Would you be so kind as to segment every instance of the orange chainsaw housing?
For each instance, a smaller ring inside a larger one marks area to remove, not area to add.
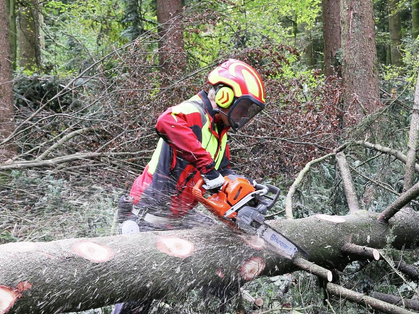
[[[201,178],[193,188],[193,194],[197,200],[201,203],[210,211],[216,216],[220,218],[233,206],[249,194],[255,191],[254,186],[246,179],[241,177],[232,179],[224,177],[225,181],[220,191],[206,198],[204,196],[201,191],[203,191],[202,186],[204,184],[204,180]],[[235,212],[226,218],[232,218],[236,216],[238,212]]]

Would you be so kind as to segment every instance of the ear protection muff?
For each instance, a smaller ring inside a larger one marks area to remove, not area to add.
[[[225,86],[221,86],[216,90],[215,97],[215,101],[218,106],[222,108],[228,108],[233,102],[235,97],[234,96],[234,91],[229,87]]]

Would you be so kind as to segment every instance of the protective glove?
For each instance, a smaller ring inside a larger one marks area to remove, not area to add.
[[[205,183],[203,186],[204,189],[209,190],[215,190],[221,187],[223,184],[225,180],[223,176],[217,171],[214,169],[205,174],[202,174],[203,180],[204,178]]]
[[[118,204],[118,212],[117,214],[118,222],[121,222],[120,223],[128,219],[132,213],[133,206],[132,199],[130,196],[124,195],[120,197]]]

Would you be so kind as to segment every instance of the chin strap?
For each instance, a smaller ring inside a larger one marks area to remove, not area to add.
[[[228,115],[218,108],[216,108],[214,109],[213,107],[213,112],[218,113],[220,113],[226,116],[227,118],[228,116]]]

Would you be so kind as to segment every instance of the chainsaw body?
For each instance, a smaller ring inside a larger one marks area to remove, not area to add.
[[[270,209],[274,206],[280,194],[280,189],[271,185],[251,184],[247,179],[240,177],[232,179],[225,177],[225,182],[219,191],[210,195],[205,198],[205,191],[202,187],[204,182],[201,178],[193,188],[193,193],[197,200],[219,219],[233,228],[237,228],[248,234],[257,235],[263,239],[278,253],[288,258],[292,258],[298,253],[302,253],[306,256],[306,253],[290,240],[280,233],[265,223],[265,216]]]

